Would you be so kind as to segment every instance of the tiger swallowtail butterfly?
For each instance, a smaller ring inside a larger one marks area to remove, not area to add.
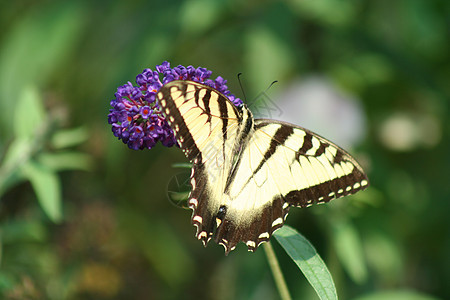
[[[157,94],[157,98],[181,148],[192,164],[190,180],[192,187],[188,200],[189,207],[193,210],[192,222],[197,228],[196,236],[205,246],[214,237],[215,242],[224,246],[226,255],[233,250],[240,241],[244,242],[250,251],[255,251],[260,244],[269,240],[274,231],[282,227],[291,206],[306,207],[314,204],[325,203],[333,199],[356,193],[368,187],[368,178],[357,162],[347,152],[331,142],[308,130],[292,124],[268,119],[254,119],[249,109],[244,105],[237,107],[225,96],[213,88],[196,82],[177,80],[165,84]]]

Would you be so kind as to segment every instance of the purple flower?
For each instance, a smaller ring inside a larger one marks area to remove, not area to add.
[[[142,107],[141,108],[139,112],[141,115],[143,119],[148,119],[148,118],[153,111],[148,105],[146,105]]]
[[[161,108],[156,100],[156,94],[164,84],[174,80],[190,80],[210,86],[223,94],[237,106],[241,105],[243,101],[231,94],[226,84],[228,82],[220,76],[213,80],[209,79],[213,71],[201,67],[195,68],[192,66],[185,67],[181,65],[171,68],[169,62],[165,61],[161,65],[157,65],[155,71],[148,69],[144,69],[142,73],[136,76],[137,87],[130,82],[118,87],[114,98],[110,103],[111,108],[108,115],[108,123],[112,125],[112,131],[115,136],[134,150],[152,149],[159,140],[163,146],[170,147],[177,144],[174,134],[161,112]]]

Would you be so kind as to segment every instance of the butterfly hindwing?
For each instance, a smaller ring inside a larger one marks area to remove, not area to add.
[[[215,241],[225,247],[225,252],[229,253],[241,240],[247,245],[249,250],[254,251],[261,243],[269,240],[274,231],[282,226],[291,206],[307,207],[313,204],[324,203],[336,198],[352,194],[368,186],[368,180],[358,163],[345,151],[329,141],[301,127],[278,121],[262,119],[254,120],[251,113],[244,104],[239,110],[223,95],[210,87],[190,81],[174,81],[163,86],[158,94],[158,99],[181,148],[193,164],[191,178],[192,190],[189,197],[189,205],[193,209],[192,222],[197,228],[196,236],[206,245],[215,232]]]

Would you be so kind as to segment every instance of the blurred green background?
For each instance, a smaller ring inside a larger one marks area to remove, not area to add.
[[[325,104],[316,111],[302,111],[326,127],[318,132],[336,142],[353,130],[361,132],[348,146],[370,175],[371,187],[365,192],[321,206],[291,210],[287,223],[296,228],[313,243],[329,267],[341,299],[450,299],[450,183],[449,95],[450,63],[450,1],[414,0],[384,1],[295,0],[277,1],[79,1],[4,1],[0,13],[0,237],[1,241],[0,299],[278,299],[278,295],[262,248],[252,255],[243,244],[227,257],[223,256],[223,248],[212,243],[206,249],[195,239],[189,211],[175,206],[166,199],[167,183],[183,169],[172,168],[172,163],[187,162],[179,149],[159,146],[149,151],[131,151],[113,136],[106,117],[117,87],[133,79],[145,68],[151,68],[167,59],[174,66],[180,64],[206,67],[227,79],[233,94],[243,97],[235,74],[241,72],[245,92],[249,100],[264,91],[274,79],[280,81],[266,92],[275,105],[287,88],[312,77],[320,79],[315,91],[319,93],[324,83],[360,109],[349,114],[362,120],[345,129],[339,127],[344,120]],[[300,272],[276,243],[272,240],[293,298],[314,299],[314,292]],[[293,103],[303,103],[314,99],[292,98]],[[308,127],[299,117],[296,124]],[[330,123],[329,114],[336,115]]]

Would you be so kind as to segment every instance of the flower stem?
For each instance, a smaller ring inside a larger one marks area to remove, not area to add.
[[[279,264],[272,246],[270,242],[267,242],[263,244],[263,245],[273,276],[281,298],[283,300],[290,300],[292,299]]]

